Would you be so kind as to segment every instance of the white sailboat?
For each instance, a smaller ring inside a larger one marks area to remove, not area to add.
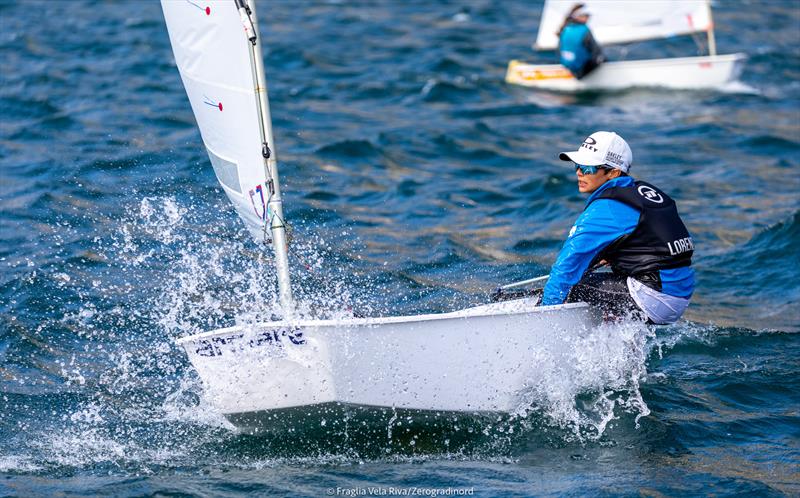
[[[639,2],[612,0],[580,0],[591,14],[588,24],[597,42],[603,46],[706,32],[707,36],[708,56],[606,62],[581,80],[577,79],[561,64],[533,64],[516,60],[509,61],[505,82],[530,87],[568,92],[587,90],[615,90],[638,86],[664,87],[678,89],[718,88],[736,79],[741,74],[745,58],[744,54],[717,55],[711,7],[708,0],[651,0]],[[534,48],[538,50],[557,50],[559,42],[557,33],[576,0],[545,0],[539,31]]]
[[[205,1],[191,0],[161,0],[175,59],[210,159],[220,183],[242,219],[260,241],[271,237],[276,263],[283,319],[246,327],[239,326],[195,334],[179,340],[203,382],[208,399],[233,423],[249,430],[267,430],[273,414],[291,408],[363,407],[479,413],[513,412],[524,408],[526,390],[542,381],[536,362],[547,360],[566,364],[574,342],[592,330],[599,320],[594,311],[584,303],[537,307],[535,297],[495,303],[447,313],[412,316],[323,320],[298,317],[291,292],[283,212],[257,22],[252,0]]]

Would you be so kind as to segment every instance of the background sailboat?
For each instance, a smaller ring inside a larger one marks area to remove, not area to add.
[[[257,25],[253,1],[233,0],[202,5],[190,0],[161,0],[176,61],[210,159],[222,187],[249,228],[260,241],[271,238],[276,260],[283,320],[233,327],[192,335],[179,341],[202,379],[209,399],[236,425],[252,430],[272,428],[276,410],[299,409],[316,416],[333,407],[385,407],[443,412],[514,412],[526,406],[526,388],[542,381],[535,357],[570,366],[569,356],[577,338],[587,335],[597,323],[596,315],[583,303],[537,307],[533,298],[484,305],[448,313],[411,316],[325,320],[302,318],[295,313],[289,278],[277,169]]]
[[[618,89],[636,86],[657,86],[681,89],[714,88],[737,79],[743,68],[744,54],[717,55],[711,7],[707,0],[650,0],[646,2],[603,0],[582,0],[591,15],[588,24],[596,40],[603,46],[649,40],[666,39],[674,36],[707,33],[708,56],[607,62],[581,80],[575,79],[569,71],[559,64],[534,64],[513,60],[508,64],[506,82],[524,86],[565,91],[592,89]],[[535,50],[557,50],[559,41],[557,33],[570,10],[577,2],[573,0],[546,0],[535,45]]]

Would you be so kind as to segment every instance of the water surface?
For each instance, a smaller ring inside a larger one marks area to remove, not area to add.
[[[557,376],[533,396],[525,417],[508,420],[473,420],[403,433],[393,425],[378,437],[320,428],[301,438],[237,434],[204,399],[198,378],[174,340],[187,334],[265,317],[276,304],[269,255],[249,237],[215,180],[178,75],[158,3],[134,1],[107,3],[76,1],[0,3],[0,459],[0,494],[12,496],[324,495],[328,489],[376,486],[473,489],[478,496],[581,495],[797,495],[800,491],[800,385],[800,290],[796,248],[800,241],[800,9],[792,2],[724,2],[714,7],[719,52],[746,52],[749,58],[740,82],[720,91],[676,92],[656,89],[571,96],[525,90],[502,83],[508,59],[550,60],[530,51],[541,9],[529,2],[259,2],[265,57],[287,217],[292,225],[291,262],[296,291],[306,313],[329,317],[338,313],[407,314],[447,311],[483,301],[497,284],[546,273],[584,200],[576,191],[573,172],[556,158],[596,129],[616,130],[634,150],[633,175],[660,185],[675,198],[697,245],[698,289],[684,321],[643,336],[628,326],[604,343],[610,354],[587,347],[584,375],[566,379]],[[689,37],[609,50],[613,57],[689,56],[697,51]]]

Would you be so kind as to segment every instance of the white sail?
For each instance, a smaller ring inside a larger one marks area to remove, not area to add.
[[[266,241],[271,237],[282,308],[285,315],[291,315],[293,308],[287,252],[286,235],[277,165],[275,156],[265,78],[254,5],[246,0],[162,0],[161,4],[178,68],[212,165],[219,181],[240,216],[257,239]]]
[[[222,1],[196,0],[162,0],[162,6],[176,62],[204,143],[219,182],[250,230],[261,240],[265,234],[264,228],[267,223],[266,204],[268,197],[268,176],[262,154],[262,141],[254,80],[247,38],[234,0]]]
[[[713,26],[708,0],[653,0],[641,1],[619,0],[546,0],[544,6],[535,48],[541,50],[557,49],[558,45],[558,32],[565,18],[575,4],[583,3],[590,14],[588,25],[599,44],[604,45],[623,43],[652,39],[659,39],[711,30]]]

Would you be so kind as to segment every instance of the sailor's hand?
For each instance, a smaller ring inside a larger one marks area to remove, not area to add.
[[[503,291],[501,288],[497,288],[490,296],[490,301],[493,302],[499,302],[503,300]]]

